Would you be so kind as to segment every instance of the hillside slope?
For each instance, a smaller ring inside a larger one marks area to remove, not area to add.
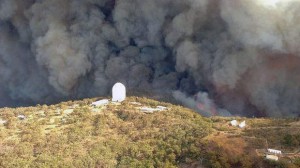
[[[197,160],[201,153],[198,149],[200,144],[200,139],[208,135],[212,129],[211,123],[196,113],[184,108],[175,106],[168,104],[142,98],[131,97],[121,104],[110,104],[106,106],[98,107],[91,107],[92,99],[88,99],[81,101],[61,103],[57,105],[10,109],[1,109],[1,118],[8,121],[1,127],[0,156],[1,162],[0,167],[110,167],[138,167],[142,166],[147,167],[168,167],[177,166],[181,163]],[[163,111],[147,114],[140,111],[139,106],[155,107],[158,105],[162,105],[169,108]],[[28,118],[20,121],[16,116],[22,114]]]
[[[299,122],[292,120],[250,119],[245,119],[249,125],[244,129],[235,128],[228,125],[231,118],[216,117],[212,118],[205,118],[193,111],[183,107],[139,97],[129,97],[126,101],[119,103],[110,103],[104,106],[92,107],[91,103],[98,99],[87,99],[80,101],[63,102],[57,105],[16,108],[4,108],[0,110],[0,167],[254,167],[261,166],[265,167],[284,166],[297,167],[299,163],[297,152],[300,143]],[[263,152],[258,151],[268,148],[267,145],[280,148],[295,154],[291,157],[285,156],[278,162],[270,162],[263,159]],[[159,106],[163,106],[161,110],[152,113],[147,110]]]

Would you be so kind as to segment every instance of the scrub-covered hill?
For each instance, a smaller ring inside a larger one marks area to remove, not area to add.
[[[200,140],[211,133],[212,129],[210,120],[203,118],[193,111],[180,107],[154,101],[142,98],[131,97],[121,104],[109,104],[105,106],[95,107],[89,105],[94,101],[91,99],[81,101],[61,103],[57,105],[10,109],[6,108],[1,110],[1,119],[8,122],[0,126],[1,132],[0,149],[0,167],[167,167],[178,166],[182,163],[188,163],[196,160],[201,156],[200,145]],[[158,106],[168,107],[162,111],[151,113],[142,112],[141,106],[145,109]],[[17,115],[24,115],[27,117],[23,120],[19,119]]]
[[[13,108],[4,108],[0,110],[0,167],[100,167],[149,167],[253,167],[262,166],[266,167],[283,166],[300,166],[296,148],[299,149],[300,140],[299,125],[296,120],[246,119],[247,125],[245,129],[241,129],[229,126],[230,118],[222,118],[218,117],[210,118],[201,117],[198,113],[183,107],[139,97],[130,97],[122,103],[110,103],[98,106],[91,106],[92,102],[100,99],[89,99],[65,102],[55,105],[39,105],[35,107]],[[293,158],[288,156],[281,157],[279,162],[265,161],[263,151],[266,147],[265,141],[275,148],[279,147],[290,153],[294,152]],[[268,137],[264,137],[263,132],[267,132]],[[281,132],[282,138],[275,132]]]

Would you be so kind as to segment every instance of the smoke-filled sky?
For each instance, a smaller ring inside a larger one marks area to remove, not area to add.
[[[162,98],[172,95],[176,99],[187,106],[197,109],[205,115],[277,116],[300,116],[300,1],[294,0],[158,0],[0,0],[0,106],[10,106],[29,105],[39,103],[50,103],[68,99],[109,95],[113,84],[118,81],[124,83],[129,91],[150,93]]]

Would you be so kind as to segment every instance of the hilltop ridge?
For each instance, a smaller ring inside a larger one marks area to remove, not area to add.
[[[104,98],[83,99],[85,100],[63,102],[55,105],[39,105],[34,107],[4,108],[0,109],[0,133],[0,167],[253,167],[262,166],[267,167],[282,166],[296,167],[300,165],[298,151],[300,143],[299,120],[295,119],[258,119],[233,117],[229,118],[221,117],[206,118],[191,110],[183,107],[140,97],[128,97],[123,103],[111,103],[97,107],[90,104],[95,101]],[[279,148],[290,155],[282,156],[278,162],[264,160],[264,150],[269,147]],[[247,126],[244,130],[229,125],[230,119],[246,120]],[[153,111],[146,111],[160,106],[161,110]],[[19,117],[24,114],[24,118]]]

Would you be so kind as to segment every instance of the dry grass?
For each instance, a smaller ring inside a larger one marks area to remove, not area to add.
[[[92,102],[103,98],[83,99],[85,100],[63,102],[56,105],[39,105],[35,107],[19,108],[6,108],[0,109],[0,118],[9,122],[0,126],[0,167],[195,167],[204,165],[210,167],[269,167],[273,164],[265,163],[264,159],[256,155],[255,149],[266,148],[267,145],[284,150],[287,150],[294,147],[285,147],[282,143],[282,135],[288,134],[297,135],[299,131],[299,120],[293,119],[269,119],[265,118],[259,119],[232,117],[228,118],[220,117],[205,118],[189,109],[178,106],[141,97],[129,97],[126,101],[119,104],[110,104],[104,107],[95,108],[90,106]],[[167,107],[167,110],[150,114],[142,113],[138,107],[145,106],[154,108],[159,105]],[[247,126],[244,130],[229,125],[231,119],[246,120]],[[27,118],[21,121],[16,117],[23,113]],[[136,104],[131,102],[141,103]]]

